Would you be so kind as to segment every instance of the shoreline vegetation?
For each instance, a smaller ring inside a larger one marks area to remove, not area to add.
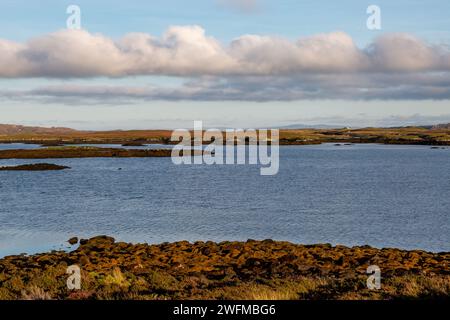
[[[450,252],[432,253],[419,250],[378,249],[367,246],[349,247],[325,244],[301,245],[270,240],[238,242],[199,242],[191,243],[184,241],[154,245],[119,242],[108,236],[99,236],[89,239],[70,238],[69,242],[73,245],[79,244],[78,248],[70,252],[56,251],[41,254],[8,256],[0,259],[0,299],[220,299],[279,300],[312,299],[423,299],[441,298],[447,300],[450,296]],[[81,289],[72,291],[66,287],[66,268],[75,264],[81,268]],[[381,270],[381,290],[369,290],[366,284],[368,276],[366,270],[369,265],[378,265]]]
[[[334,129],[280,129],[280,145],[305,145],[325,143],[370,143],[393,144],[406,144],[444,146],[450,146],[450,125],[431,127],[410,127],[388,128],[372,128],[352,129],[348,128]],[[170,141],[172,130],[140,130],[90,131],[80,131],[63,128],[50,128],[28,127],[8,125],[0,125],[0,143],[14,143],[41,144],[45,146],[58,146],[66,144],[119,144],[125,146],[139,146],[147,144],[177,144]]]

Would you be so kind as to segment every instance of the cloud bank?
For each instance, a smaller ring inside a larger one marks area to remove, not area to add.
[[[173,76],[185,79],[185,84],[177,88],[151,87],[131,87],[66,85],[22,91],[4,91],[0,94],[11,98],[40,97],[101,99],[111,97],[127,99],[200,100],[250,100],[254,101],[320,99],[450,99],[450,51],[447,46],[430,44],[410,34],[386,34],[377,38],[365,48],[358,48],[350,36],[342,32],[315,35],[293,41],[281,37],[254,35],[241,35],[226,46],[207,34],[200,26],[175,26],[169,28],[160,38],[144,33],[131,33],[117,40],[82,30],[64,30],[32,39],[24,43],[0,39],[0,78],[42,78],[71,79],[101,77],[118,78],[133,76]]]
[[[96,76],[121,77],[132,75],[168,75],[181,76],[204,75],[226,76],[235,75],[291,75],[305,73],[403,72],[450,71],[450,50],[444,46],[431,45],[409,34],[388,34],[375,39],[367,48],[358,49],[350,36],[342,32],[315,35],[293,42],[283,38],[255,35],[244,35],[234,40],[227,46],[222,45],[218,40],[205,34],[205,30],[198,26],[185,26],[183,27],[170,27],[160,39],[144,33],[131,33],[116,41],[99,34],[94,34],[81,30],[64,30],[36,38],[24,43],[18,43],[0,39],[0,77],[92,77]]]

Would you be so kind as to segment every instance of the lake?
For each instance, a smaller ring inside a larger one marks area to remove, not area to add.
[[[68,248],[65,242],[71,236],[88,237],[106,233],[122,241],[157,243],[169,241],[273,239],[305,244],[322,243],[341,244],[349,246],[366,244],[377,247],[392,247],[433,251],[450,251],[450,148],[432,149],[428,146],[406,146],[365,144],[345,145],[324,144],[309,146],[280,146],[280,170],[276,176],[261,176],[257,165],[226,165],[218,166],[196,165],[173,165],[170,158],[106,158],[27,160],[0,160],[0,166],[44,162],[70,166],[70,170],[42,172],[0,172],[0,256]],[[23,148],[23,145],[0,145],[0,149]]]

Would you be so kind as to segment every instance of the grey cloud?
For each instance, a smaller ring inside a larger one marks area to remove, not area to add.
[[[69,84],[44,87],[21,91],[5,90],[0,92],[0,97],[12,100],[37,100],[48,103],[83,104],[118,104],[158,100],[177,101],[181,100],[202,101],[285,101],[327,99],[366,100],[407,100],[450,99],[450,73],[433,73],[387,74],[383,73],[367,74],[338,74],[306,74],[294,76],[256,76],[200,77],[192,78],[178,87],[138,86],[90,85]]]

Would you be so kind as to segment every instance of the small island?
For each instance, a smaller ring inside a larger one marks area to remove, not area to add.
[[[70,169],[70,167],[53,164],[45,163],[40,163],[36,164],[29,164],[13,166],[8,166],[0,167],[0,171],[46,171],[59,170]]]
[[[171,157],[171,149],[160,149],[142,150],[132,149],[108,148],[77,146],[65,146],[61,147],[52,147],[36,149],[0,150],[0,159],[43,159],[66,158],[82,158],[105,157]]]

